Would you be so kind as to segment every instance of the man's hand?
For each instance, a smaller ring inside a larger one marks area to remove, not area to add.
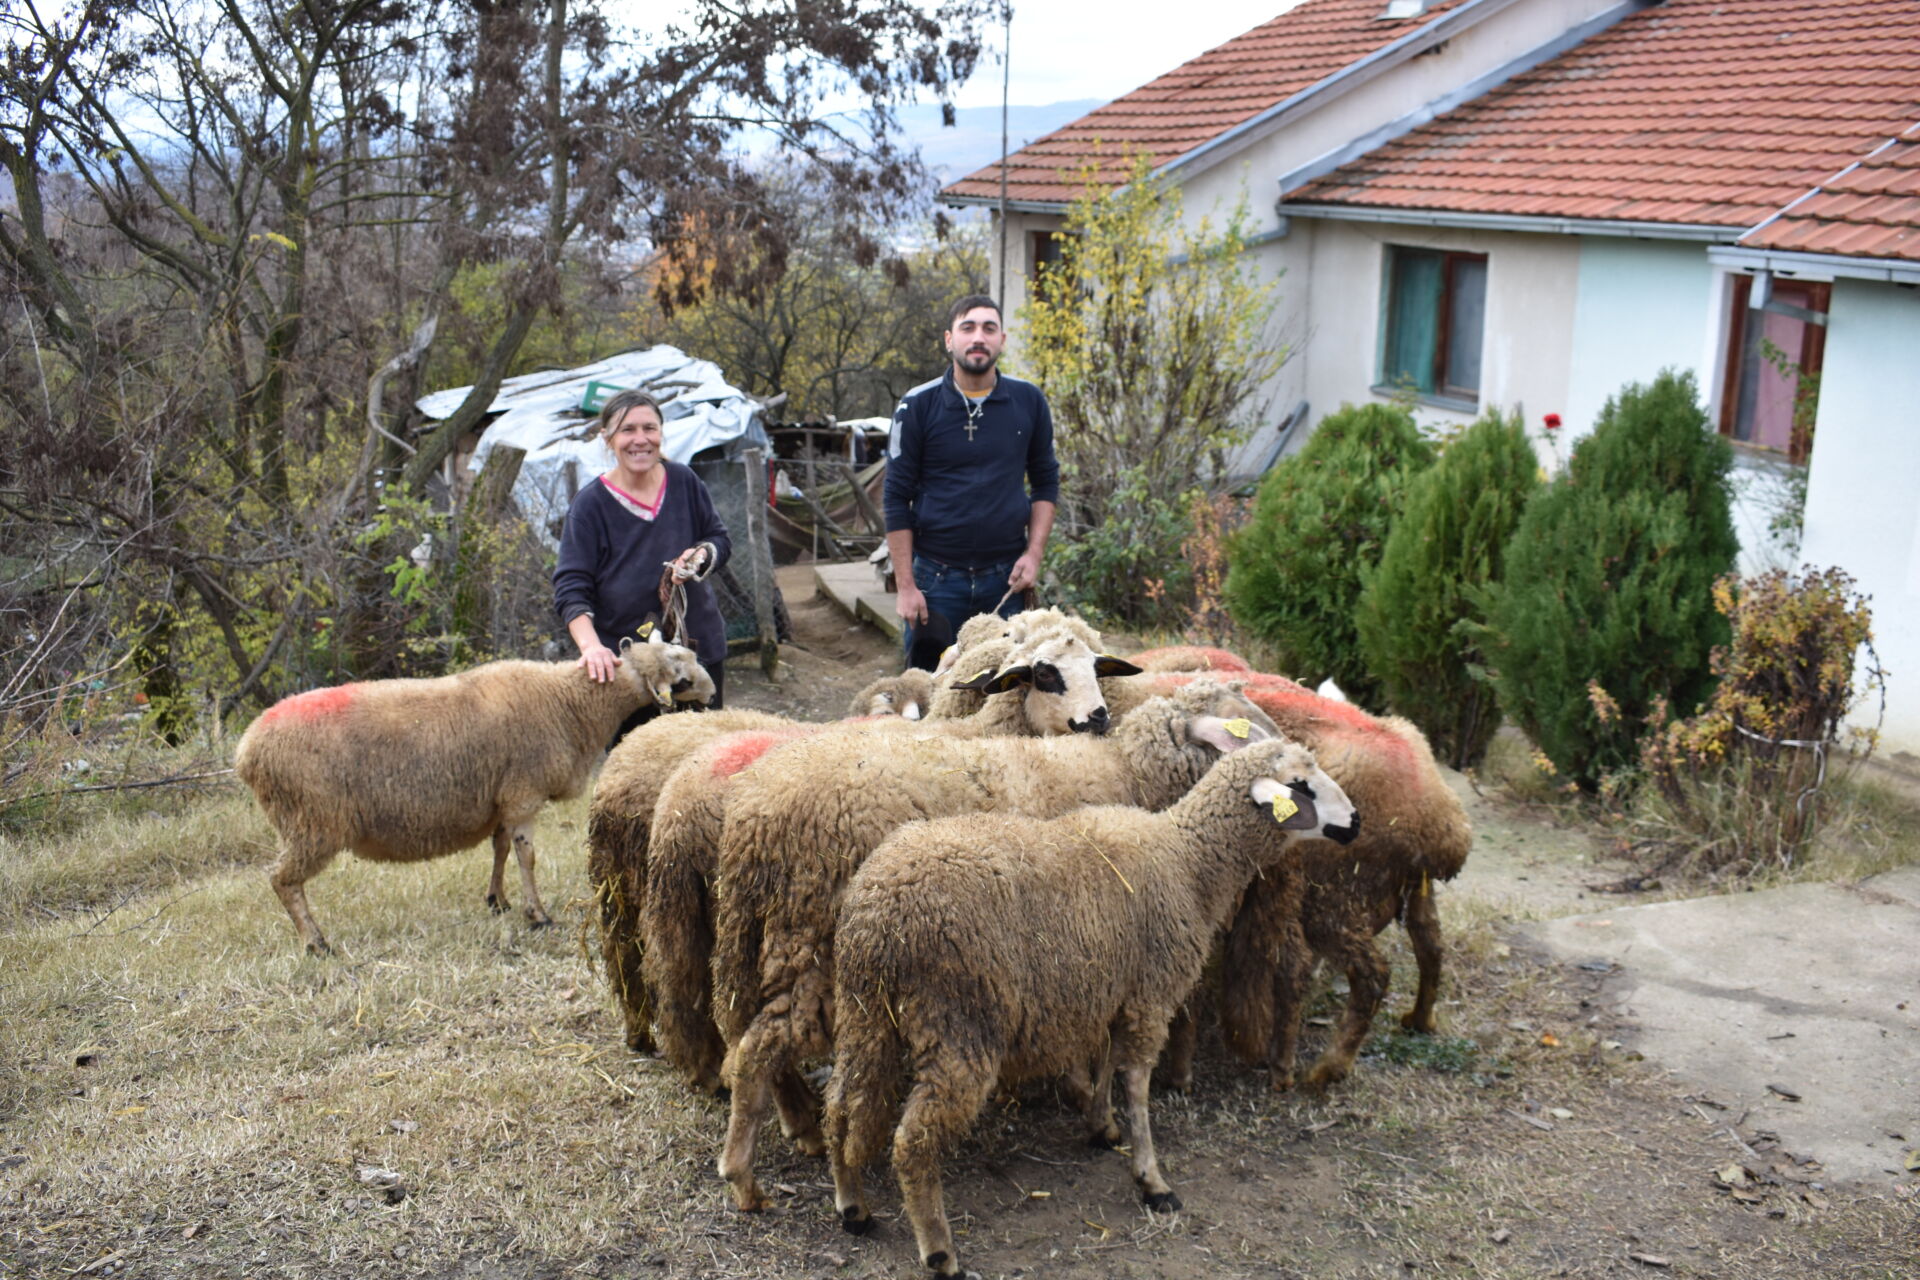
[[[1040,555],[1035,552],[1028,552],[1016,560],[1010,573],[1008,583],[1011,590],[1015,592],[1022,592],[1033,587],[1037,582],[1040,560]]]
[[[615,668],[623,661],[619,655],[604,645],[596,643],[584,649],[577,663],[586,670],[591,680],[597,683],[609,682],[614,678]]]
[[[924,625],[928,619],[928,610],[924,595],[915,585],[905,582],[897,582],[896,603],[896,613],[904,621],[913,625]]]

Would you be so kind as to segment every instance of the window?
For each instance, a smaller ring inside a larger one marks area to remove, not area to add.
[[[1064,257],[1063,233],[1051,231],[1036,231],[1030,233],[1029,276],[1036,280],[1047,266],[1061,261]]]
[[[1478,405],[1488,259],[1483,255],[1388,246],[1387,255],[1380,386],[1388,391],[1409,387],[1427,397]]]
[[[1784,454],[1791,462],[1804,463],[1810,450],[1824,350],[1825,328],[1831,284],[1768,277],[1762,307],[1752,307],[1759,278],[1740,274],[1731,278],[1732,294],[1720,432],[1741,443]]]

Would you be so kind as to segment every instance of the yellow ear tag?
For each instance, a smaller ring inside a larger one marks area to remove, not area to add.
[[[1235,718],[1223,722],[1222,728],[1233,737],[1244,740],[1248,738],[1251,730],[1251,722],[1244,718]]]
[[[1276,796],[1271,803],[1274,818],[1277,823],[1283,823],[1298,812],[1298,805],[1286,796]]]
[[[970,683],[975,680],[977,680],[994,673],[994,669],[984,669],[961,683]]]
[[[642,623],[636,630],[636,634],[639,638],[644,639],[649,638],[654,628],[654,623],[650,621]]]

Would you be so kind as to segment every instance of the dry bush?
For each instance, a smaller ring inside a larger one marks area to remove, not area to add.
[[[1714,584],[1714,605],[1732,624],[1731,643],[1714,648],[1711,664],[1720,684],[1701,712],[1686,719],[1665,724],[1665,707],[1656,707],[1641,752],[1647,818],[1671,828],[1680,859],[1711,874],[1793,869],[1835,807],[1832,780],[1873,749],[1872,731],[1842,739],[1845,718],[1856,697],[1856,659],[1862,649],[1872,653],[1871,612],[1845,572],[1831,569],[1791,574],[1777,569],[1744,582],[1729,574]],[[1884,681],[1876,663],[1869,661],[1863,683],[1868,690]],[[1595,709],[1606,719],[1607,708],[1596,694]]]

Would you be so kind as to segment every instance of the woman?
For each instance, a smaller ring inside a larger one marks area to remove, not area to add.
[[[580,490],[568,511],[553,579],[556,609],[581,653],[579,663],[597,683],[612,679],[623,639],[640,639],[644,622],[662,614],[659,588],[664,566],[670,561],[686,592],[684,630],[675,641],[692,646],[715,685],[711,707],[720,708],[726,643],[724,622],[705,578],[730,558],[730,539],[701,480],[685,465],[666,460],[662,453],[663,418],[657,401],[643,391],[627,390],[610,397],[599,416],[600,437],[613,454],[614,468]],[[647,717],[650,707],[621,729],[622,734]]]

